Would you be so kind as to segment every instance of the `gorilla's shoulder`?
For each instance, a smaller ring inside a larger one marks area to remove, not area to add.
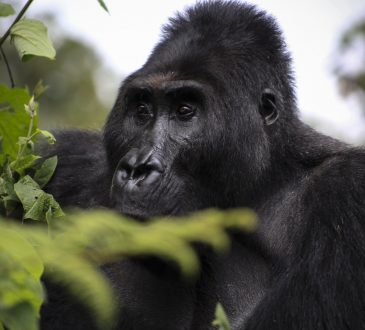
[[[358,183],[362,185],[365,182],[357,182],[356,178],[364,178],[365,174],[365,148],[349,147],[334,154],[320,165],[313,173],[314,178],[332,181],[333,177],[337,177],[339,181],[348,182],[348,184],[354,183]],[[353,183],[352,180],[356,180]]]
[[[57,155],[58,159],[58,164],[54,176],[46,188],[47,192],[52,193],[62,206],[76,206],[84,208],[99,206],[106,206],[106,199],[109,182],[108,180],[106,156],[102,140],[102,134],[99,132],[76,130],[65,130],[54,133],[57,142],[52,146],[41,146],[41,152],[44,157],[48,157]]]
[[[325,161],[313,171],[309,177],[306,196],[307,204],[322,210],[325,209],[332,214],[332,218],[335,214],[340,217],[345,214],[349,215],[348,212],[352,212],[356,209],[358,213],[365,217],[365,148],[349,148],[334,155]]]
[[[61,156],[79,155],[83,155],[92,156],[93,154],[96,156],[104,153],[104,149],[102,140],[102,136],[101,132],[97,131],[92,131],[72,129],[68,129],[66,130],[54,131],[53,133],[56,138],[56,143],[52,146],[51,146],[46,149],[42,148],[48,154],[61,154]]]

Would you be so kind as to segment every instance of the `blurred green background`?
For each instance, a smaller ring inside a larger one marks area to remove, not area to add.
[[[16,86],[28,86],[31,90],[40,79],[49,87],[41,102],[40,126],[46,129],[70,127],[79,127],[93,129],[102,127],[106,117],[112,106],[119,86],[125,75],[121,74],[112,63],[104,63],[109,60],[101,55],[100,47],[90,44],[83,38],[76,34],[71,34],[63,28],[56,7],[48,13],[43,12],[38,16],[31,18],[38,18],[46,22],[57,52],[57,57],[55,61],[40,58],[36,58],[26,63],[21,63],[14,49],[7,43],[4,50],[10,63]],[[365,4],[364,12],[356,14],[356,19],[350,22],[346,22],[338,29],[343,31],[336,36],[337,44],[333,46],[334,52],[328,60],[328,70],[336,79],[336,86],[332,86],[343,99],[348,100],[348,116],[353,116],[353,109],[358,108],[365,120]],[[341,138],[346,138],[346,133],[352,129],[347,127],[339,131],[329,121],[321,120],[314,116],[306,115],[305,106],[303,110],[305,121],[328,134]],[[129,46],[120,41],[126,34],[133,35],[137,32],[125,22],[126,31],[112,30],[108,32],[122,51]],[[309,99],[313,97],[316,107],[312,107],[318,113],[326,112],[330,114],[334,111],[333,103],[324,106],[316,101],[319,97],[309,90]],[[0,82],[9,84],[9,80],[4,63],[0,60]],[[142,30],[148,29],[143,20],[141,13],[136,13],[133,19]],[[129,12],[116,12],[115,8],[111,15],[120,20],[126,20]],[[94,2],[90,0],[90,6],[94,6],[100,15],[104,15],[106,21],[110,20]],[[11,19],[0,22],[0,34],[6,29]],[[365,140],[365,128],[362,134],[356,138],[356,144],[362,144]],[[319,92],[320,98],[325,100],[329,93],[323,86],[323,93]],[[10,1],[15,8],[20,8],[24,1]],[[32,8],[42,7],[42,1],[34,1]],[[356,126],[364,127],[361,116]],[[298,50],[294,48],[294,63],[298,54]],[[294,34],[291,30],[284,30],[284,34]],[[311,44],[303,40],[303,48]],[[116,2],[111,0],[107,3],[116,6]],[[312,63],[308,62],[308,68],[310,72]],[[100,28],[104,34],[105,27],[101,25]],[[316,49],[311,52],[321,52],[321,49]],[[147,8],[142,12],[149,15]],[[94,22],[97,26],[99,16]],[[314,81],[318,79],[311,73]],[[299,99],[304,98],[299,92]],[[306,27],[298,26],[298,30]],[[143,39],[140,44],[147,43]],[[317,22],[319,30],[321,24]],[[320,76],[320,72],[314,72]],[[158,6],[157,11],[162,9]],[[60,3],[55,1],[55,5]]]
[[[14,47],[7,42],[3,48],[9,63],[16,86],[22,87],[27,86],[31,91],[40,79],[49,89],[42,97],[40,111],[40,126],[47,129],[69,127],[80,127],[90,129],[101,128],[113,104],[120,81],[110,68],[104,65],[101,57],[88,44],[69,35],[61,29],[55,17],[50,14],[38,19],[46,23],[49,30],[49,34],[57,37],[52,39],[57,52],[56,60],[52,61],[44,58],[35,57],[26,62],[21,62]],[[0,61],[0,83],[4,83],[9,85],[10,81],[4,63]],[[112,86],[109,90],[106,86]]]

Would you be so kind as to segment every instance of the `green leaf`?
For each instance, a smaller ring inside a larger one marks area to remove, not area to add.
[[[212,324],[220,330],[231,330],[231,326],[230,325],[226,314],[224,310],[222,305],[219,302],[216,307],[215,314],[215,319]]]
[[[19,200],[14,190],[14,181],[12,173],[10,167],[10,166],[7,161],[3,166],[3,172],[1,176],[2,180],[2,190],[4,191],[4,195],[6,195],[5,200],[6,201],[19,201]]]
[[[18,146],[17,144],[19,136],[27,136],[30,118],[24,109],[24,105],[29,103],[30,97],[26,89],[21,89],[17,88],[11,89],[4,85],[0,85],[0,109],[2,104],[6,110],[0,111],[0,135],[2,138],[2,144],[3,154],[0,154],[0,165],[2,165],[5,160],[5,154],[9,155],[11,161],[15,159],[18,151]],[[36,117],[34,125],[36,127]]]
[[[14,189],[19,199],[23,205],[25,211],[27,212],[32,208],[34,204],[42,193],[42,191],[39,186],[31,177],[27,175],[19,180],[14,186]]]
[[[26,214],[22,217],[25,219],[30,219],[38,221],[46,221],[48,224],[52,218],[60,217],[64,215],[58,203],[54,200],[53,196],[42,191],[42,193]]]
[[[34,179],[39,185],[42,188],[47,184],[52,177],[56,168],[58,160],[57,156],[52,156],[54,157],[49,158],[44,161],[39,169],[35,172]]]
[[[37,129],[36,132],[38,134],[40,134],[44,136],[47,140],[49,144],[54,144],[56,141],[56,139],[53,134],[48,131],[39,129]]]
[[[3,3],[0,3],[0,17],[5,17],[10,16],[15,14],[15,11],[11,5]]]
[[[109,13],[109,11],[104,1],[102,0],[98,0],[99,5],[108,13]]]
[[[35,162],[37,160],[41,158],[40,156],[36,156],[36,155],[31,154],[23,157],[22,157],[16,161],[14,161],[10,164],[11,168],[21,175],[23,175],[25,170],[31,167]]]
[[[27,175],[19,180],[14,186],[14,189],[17,195],[23,206],[25,213],[23,217],[25,219],[30,219],[38,221],[47,221],[50,216],[55,217],[59,217],[64,215],[58,203],[54,200],[53,196],[44,192],[40,187],[31,177]]]
[[[46,219],[48,222],[50,215],[52,218],[56,218],[65,216],[65,215],[57,201],[54,199],[52,195],[48,195],[52,197],[50,200],[50,206],[47,210],[46,215]]]
[[[47,212],[49,212],[50,206],[50,198],[52,198],[52,196],[47,194],[42,191],[42,192],[37,198],[30,209],[29,209],[23,217],[25,219],[30,219],[38,221],[43,221],[46,217]]]
[[[48,37],[47,29],[42,22],[37,20],[23,19],[17,23],[13,26],[10,33],[12,41],[17,49],[21,59],[24,61],[28,59],[32,56],[39,56],[46,57],[50,59],[55,59],[56,52],[51,42]]]

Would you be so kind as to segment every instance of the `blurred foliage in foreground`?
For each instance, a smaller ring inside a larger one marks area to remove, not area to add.
[[[38,330],[39,311],[45,295],[40,279],[43,273],[53,281],[67,287],[73,295],[93,311],[100,328],[106,329],[112,324],[115,308],[111,288],[107,280],[98,269],[98,265],[128,257],[143,255],[157,256],[175,263],[184,275],[192,276],[199,271],[199,261],[190,243],[199,242],[212,246],[215,251],[220,252],[229,249],[229,237],[224,230],[232,228],[248,231],[254,230],[256,222],[254,214],[247,210],[235,210],[224,212],[209,209],[189,217],[173,219],[153,219],[147,223],[140,223],[107,211],[85,212],[66,217],[54,222],[51,233],[45,227],[23,226],[8,220],[0,220],[0,261],[2,266],[0,270],[0,320],[9,330]],[[222,310],[216,317],[222,317]]]

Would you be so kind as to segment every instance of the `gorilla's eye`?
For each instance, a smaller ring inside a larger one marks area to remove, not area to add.
[[[140,103],[136,105],[134,117],[139,123],[143,123],[148,121],[149,120],[153,117],[153,114],[150,108],[147,104],[143,103]]]
[[[180,120],[188,120],[192,118],[195,114],[195,108],[189,105],[184,104],[179,106],[176,112],[177,116]]]

